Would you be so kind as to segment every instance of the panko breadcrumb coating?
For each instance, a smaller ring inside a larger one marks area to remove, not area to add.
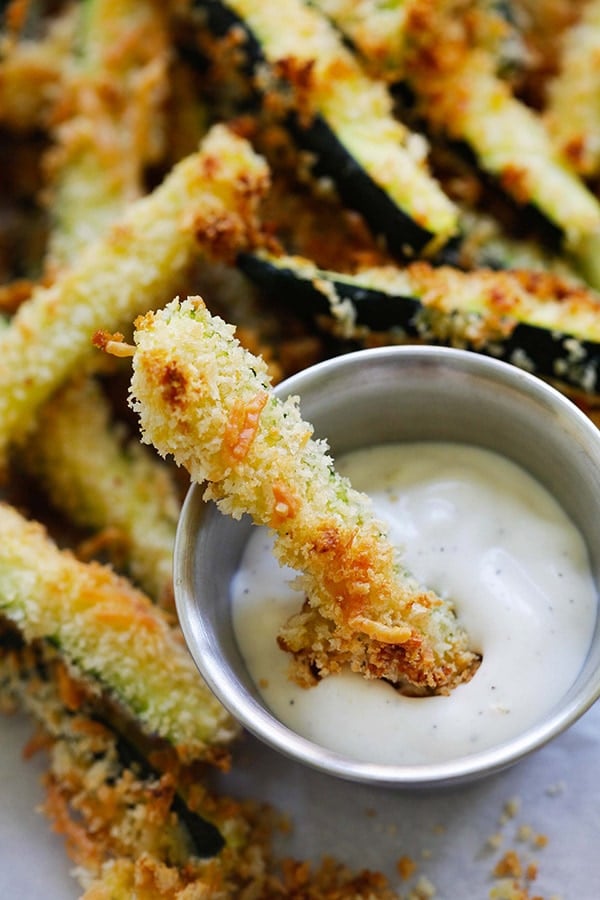
[[[75,263],[49,287],[38,286],[29,300],[23,303],[8,326],[0,332],[0,464],[9,446],[24,438],[32,430],[38,408],[74,372],[84,367],[93,350],[91,339],[98,327],[122,328],[143,310],[162,304],[189,274],[192,266],[201,254],[227,256],[246,246],[257,227],[255,207],[269,184],[266,164],[245,141],[224,125],[216,125],[207,135],[198,151],[179,162],[152,193],[134,202],[106,234],[88,246]]]
[[[173,746],[182,760],[214,758],[238,733],[237,726],[202,681],[178,634],[161,611],[146,596],[105,566],[80,562],[70,551],[59,549],[38,523],[26,519],[10,505],[0,502],[0,612],[19,632],[26,641],[46,640],[58,648],[67,666],[97,689],[105,690],[146,733],[161,737]]]
[[[45,34],[37,41],[5,27],[0,35],[0,125],[24,133],[32,132],[47,125],[51,110],[60,95],[60,87],[65,57],[72,45],[77,21],[76,6],[67,5],[63,12],[51,20]]]
[[[164,309],[137,319],[130,403],[139,415],[143,439],[187,469],[195,482],[209,482],[204,497],[215,500],[222,511],[238,519],[245,512],[274,531],[276,558],[303,573],[299,581],[307,597],[306,609],[291,619],[279,635],[280,645],[294,655],[293,676],[305,686],[345,664],[369,678],[384,678],[415,693],[445,692],[474,673],[480,658],[471,650],[451,604],[417,583],[402,567],[384,525],[374,517],[369,498],[358,492],[336,472],[324,442],[312,439],[312,427],[301,419],[297,397],[280,400],[273,394],[264,361],[245,350],[234,337],[234,327],[209,313],[201,297],[173,301]]]
[[[77,5],[77,39],[62,61],[61,82],[51,129],[52,142],[42,161],[48,177],[43,197],[51,213],[52,226],[45,255],[45,269],[52,274],[70,264],[79,252],[106,230],[125,206],[145,193],[145,175],[150,166],[159,164],[166,139],[164,104],[169,91],[170,36],[167,10],[154,0],[100,0],[90,5]]]
[[[171,471],[154,452],[129,436],[124,425],[111,418],[110,404],[99,383],[91,377],[72,380],[64,385],[40,411],[35,433],[24,447],[20,460],[28,474],[36,478],[54,507],[79,527],[97,532],[97,545],[114,548],[114,559],[151,598],[167,609],[173,609],[172,559],[177,521],[180,509],[180,497]]]
[[[600,165],[600,127],[596,113],[600,99],[600,83],[598,62],[600,58],[600,3],[596,0],[588,0],[583,6],[577,19],[564,34],[560,46],[559,70],[549,81],[546,89],[547,101],[544,111],[544,117],[552,138],[577,172],[586,177],[597,176]]]

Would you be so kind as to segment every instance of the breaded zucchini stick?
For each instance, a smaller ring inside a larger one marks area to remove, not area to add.
[[[257,69],[257,80],[273,107],[293,108],[303,129],[318,116],[330,132],[326,146],[341,145],[349,156],[346,162],[333,167],[332,177],[342,179],[357,164],[374,186],[345,196],[371,221],[377,234],[383,231],[384,212],[370,213],[367,195],[372,192],[388,197],[392,204],[429,236],[423,248],[427,254],[441,247],[457,232],[458,216],[456,208],[430,173],[426,159],[426,143],[398,120],[393,111],[393,98],[384,83],[370,77],[327,18],[311,3],[295,0],[223,0],[223,5],[242,21],[258,43],[262,59]],[[402,243],[402,236],[387,233],[388,241]],[[320,148],[313,151],[323,156],[323,142],[319,141]]]
[[[165,9],[155,0],[95,0],[78,6],[78,41],[65,65],[60,112],[50,132],[54,143],[43,160],[50,179],[45,192],[53,222],[47,254],[47,267],[51,273],[71,263],[81,249],[104,232],[124,206],[145,193],[144,177],[147,167],[159,161],[166,142],[164,108],[169,86],[170,36]]]
[[[596,175],[600,167],[600,2],[596,0],[589,0],[584,5],[579,18],[566,32],[562,41],[558,73],[549,80],[546,92],[547,100],[544,116],[552,138],[577,171],[587,177]]]
[[[255,209],[269,182],[265,161],[255,154],[248,143],[220,124],[211,129],[198,152],[181,161],[153,193],[135,202],[106,235],[88,247],[75,264],[49,287],[41,287],[22,305],[8,327],[0,333],[0,460],[11,444],[25,437],[32,427],[40,405],[77,369],[90,360],[92,334],[100,327],[123,328],[140,312],[159,304],[180,285],[202,251],[219,255],[234,253],[248,243],[256,229]]]
[[[395,73],[408,83],[416,97],[418,109],[434,134],[439,132],[472,148],[480,168],[494,177],[518,204],[535,206],[564,234],[564,247],[594,288],[600,286],[600,272],[597,263],[600,240],[600,203],[576,171],[571,154],[565,152],[548,130],[546,119],[515,95],[511,83],[500,74],[505,46],[514,30],[499,12],[497,5],[468,0],[395,0],[381,5],[375,0],[364,0],[356,7],[345,0],[318,0],[317,5],[330,15],[343,33],[352,41],[375,74],[385,78]],[[564,106],[560,122],[572,121]],[[463,231],[470,224],[462,221]]]
[[[497,60],[482,36],[480,44],[472,31],[486,35],[486,22],[493,33],[493,18],[475,2],[466,3],[460,0],[410,0],[406,22],[406,71],[409,82],[417,96],[420,109],[432,128],[469,145],[483,170],[497,178],[505,191],[521,205],[532,204],[564,234],[564,249],[571,254],[592,286],[599,287],[598,249],[600,245],[600,203],[557,147],[540,115],[515,96],[509,83],[497,74]]]
[[[348,481],[337,474],[323,442],[312,439],[312,427],[301,418],[296,397],[280,401],[272,392],[264,361],[243,349],[234,337],[234,327],[211,315],[200,298],[172,301],[164,310],[141,317],[136,324],[130,403],[140,416],[143,440],[153,443],[161,454],[172,454],[178,464],[185,466],[194,481],[209,483],[205,497],[216,500],[222,511],[238,518],[244,513],[276,532],[275,552],[280,562],[298,570],[311,609],[333,634],[326,651],[312,643],[313,619],[303,624],[296,617],[280,634],[280,644],[296,655],[295,676],[303,685],[314,681],[313,669],[324,675],[346,663],[369,678],[384,678],[417,692],[445,691],[471,676],[480,659],[471,650],[452,606],[421,586],[403,569],[382,523],[375,518],[368,496],[354,491]]]
[[[46,271],[55,273],[74,263],[90,241],[105,233],[129,203],[145,192],[144,177],[146,167],[159,158],[165,134],[163,106],[167,91],[168,31],[165,12],[155,0],[98,0],[77,6],[79,39],[66,68],[61,120],[51,134],[56,143],[49,154],[50,184],[46,190],[51,206],[52,225],[46,258]],[[44,488],[53,505],[78,525],[99,531],[116,565],[123,566],[141,587],[163,606],[172,607],[172,554],[179,503],[178,493],[161,461],[136,442],[125,442],[124,429],[113,424],[109,405],[100,386],[90,378],[66,383],[40,410],[36,428],[19,459]]]
[[[43,778],[47,793],[44,809],[56,830],[65,835],[70,858],[88,877],[98,875],[103,861],[121,856],[137,859],[142,852],[167,865],[186,867],[219,852],[226,845],[231,849],[244,846],[250,829],[238,806],[225,797],[222,801],[211,794],[204,782],[204,764],[183,765],[168,743],[153,735],[150,739],[140,731],[136,722],[116,713],[109,690],[98,691],[98,683],[91,684],[66,664],[59,651],[47,641],[20,642],[18,632],[0,615],[0,680],[4,712],[11,712],[10,701],[34,716],[38,729],[30,750],[40,746],[48,753],[48,770]],[[230,764],[227,752],[215,762],[221,767]]]
[[[0,701],[12,694],[21,706],[35,716],[42,729],[29,745],[29,751],[41,746],[50,758],[44,778],[46,797],[42,810],[52,822],[53,830],[63,836],[78,879],[88,900],[115,900],[119,898],[230,900],[239,897],[271,898],[293,896],[350,896],[356,900],[395,900],[396,896],[380,873],[354,872],[330,860],[310,872],[305,862],[286,861],[283,874],[273,852],[273,831],[280,814],[256,801],[238,801],[209,787],[197,765],[185,766],[157,740],[138,750],[136,733],[107,717],[105,692],[96,697],[47,641],[20,645],[13,630],[0,615]]]
[[[218,757],[237,732],[237,727],[199,677],[191,658],[165,616],[147,597],[110,569],[95,563],[87,564],[77,560],[68,550],[59,550],[40,524],[27,520],[8,504],[0,503],[0,614],[13,624],[28,643],[38,640],[47,641],[58,649],[69,670],[97,692],[105,692],[146,734],[159,736],[174,748],[182,762]]]
[[[178,493],[170,472],[152,451],[126,436],[126,429],[112,418],[110,405],[99,384],[94,379],[85,377],[68,383],[41,409],[35,434],[26,445],[23,457],[27,471],[36,477],[54,506],[77,525],[101,532],[106,529],[113,534],[113,543],[126,561],[126,568],[136,583],[162,606],[172,607],[172,555],[180,503]]]
[[[68,5],[62,13],[50,19],[46,34],[36,40],[26,37],[22,37],[7,30],[0,34],[0,124],[17,132],[28,133],[47,126],[51,112],[60,96],[60,88],[64,72],[65,61],[72,46],[77,18],[76,6]]]

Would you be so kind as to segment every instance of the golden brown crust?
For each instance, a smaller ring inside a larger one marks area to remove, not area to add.
[[[281,631],[281,644],[300,660],[294,670],[300,682],[307,683],[306,668],[322,676],[346,664],[367,677],[382,677],[419,691],[445,691],[472,674],[480,660],[470,649],[451,604],[416,583],[402,568],[383,524],[375,518],[368,498],[352,489],[335,471],[323,443],[311,439],[312,427],[302,420],[295,397],[281,402],[271,392],[264,362],[239,346],[229,325],[209,313],[200,297],[170,303],[163,311],[149,314],[136,322],[131,395],[134,408],[139,414],[144,439],[188,469],[193,481],[209,483],[204,496],[216,500],[223,511],[239,518],[244,512],[276,531],[275,552],[280,562],[302,572],[300,583],[315,614],[297,616]],[[321,642],[323,629],[328,632],[325,646]]]
[[[158,608],[141,592],[107,566],[79,561],[70,551],[59,549],[39,523],[26,519],[6,503],[0,503],[0,612],[16,626],[28,642],[50,640],[58,646],[66,662],[93,691],[108,690],[148,734],[158,734],[170,743],[182,761],[201,760],[206,750],[212,756],[211,746],[226,747],[238,733],[238,727],[199,678],[195,667],[172,624],[171,617]]]

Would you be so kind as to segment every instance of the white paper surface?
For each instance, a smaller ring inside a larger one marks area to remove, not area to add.
[[[71,866],[66,856],[62,838],[52,833],[48,820],[35,810],[45,797],[39,780],[43,771],[43,753],[27,761],[23,760],[23,748],[33,732],[32,720],[19,716],[0,715],[0,900],[75,900],[80,894],[77,884],[70,875]]]
[[[231,794],[248,795],[270,801],[290,814],[295,826],[291,835],[282,840],[280,850],[287,855],[316,859],[331,853],[355,868],[366,867],[385,870],[401,895],[416,881],[402,881],[396,871],[396,861],[405,854],[417,863],[416,877],[425,875],[436,888],[435,900],[486,900],[494,882],[489,875],[496,861],[507,849],[515,849],[524,861],[536,861],[539,875],[531,887],[531,894],[554,900],[598,900],[600,894],[600,707],[598,703],[576,725],[540,751],[505,772],[464,787],[433,792],[376,789],[331,778],[286,760],[248,736],[237,747],[233,771],[222,777],[223,789]],[[21,760],[21,749],[33,729],[30,723],[22,717],[1,717],[0,722],[0,899],[13,900],[73,900],[81,894],[70,874],[61,839],[51,833],[47,821],[34,811],[43,796],[39,784],[40,762]],[[530,828],[533,835],[547,834],[547,847],[535,848],[532,842],[517,839],[521,825]],[[505,805],[517,798],[519,806],[515,816],[503,822]],[[486,846],[487,839],[496,834],[503,839],[497,851]]]

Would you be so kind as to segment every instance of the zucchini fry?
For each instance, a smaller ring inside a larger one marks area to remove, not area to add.
[[[50,134],[55,143],[44,159],[50,180],[45,192],[53,220],[47,255],[47,267],[52,273],[69,264],[88,243],[104,233],[124,206],[144,193],[146,168],[160,159],[165,144],[164,106],[168,91],[169,31],[165,10],[154,0],[96,0],[78,5],[78,39],[69,60],[63,82],[60,110],[56,114]]]
[[[48,794],[44,810],[67,837],[68,848],[78,865],[97,871],[102,856],[144,851],[163,859],[182,864],[192,855],[205,858],[219,851],[224,843],[214,803],[205,802],[201,790],[197,791],[197,801],[202,801],[206,818],[201,818],[200,802],[195,802],[193,812],[182,797],[183,782],[189,773],[166,742],[139,734],[136,723],[114,715],[108,691],[102,692],[68,668],[60,653],[46,641],[22,642],[18,633],[0,616],[0,677],[3,701],[12,698],[15,704],[33,716],[37,723],[38,732],[33,744],[46,748],[49,756],[49,770],[45,777]],[[62,802],[57,816],[57,792]]]
[[[280,644],[295,654],[294,676],[301,684],[313,683],[315,667],[323,676],[346,663],[369,678],[383,677],[417,692],[443,692],[471,676],[479,662],[457,620],[452,606],[421,586],[402,569],[382,523],[375,519],[369,500],[336,473],[324,443],[311,439],[312,427],[301,419],[296,397],[282,402],[272,393],[264,361],[244,350],[233,336],[233,328],[208,312],[201,298],[189,298],[137,319],[130,402],[139,416],[144,441],[153,443],[161,454],[172,454],[197,483],[207,481],[206,498],[216,500],[222,511],[237,518],[246,513],[275,532],[277,559],[301,572],[301,583],[312,607],[333,635],[328,652],[311,645],[311,615],[293,619],[280,635]],[[111,350],[111,344],[100,336],[99,342]]]
[[[107,567],[79,562],[69,551],[59,549],[38,523],[27,520],[8,504],[0,503],[0,614],[13,624],[27,642],[46,641],[58,649],[68,669],[98,691],[104,691],[147,735],[160,737],[171,745],[183,763],[198,759],[218,758],[237,732],[236,726],[199,677],[192,660],[165,616],[148,598]]]
[[[52,227],[46,258],[46,271],[55,273],[74,263],[89,241],[105,233],[129,203],[144,192],[145,168],[161,156],[164,133],[161,111],[167,91],[168,31],[164,12],[154,0],[98,0],[78,6],[78,44],[69,63],[60,124],[51,132],[57,143],[50,153],[51,182],[46,192],[51,208]],[[53,505],[77,525],[100,532],[115,564],[122,566],[148,594],[166,608],[172,607],[172,554],[179,503],[178,494],[164,465],[137,442],[126,444],[123,431],[111,421],[111,411],[99,385],[91,379],[77,379],[60,388],[40,410],[36,429],[19,459],[44,488]]]
[[[358,51],[376,77],[380,77],[391,83],[399,81],[404,77],[404,52],[405,28],[409,4],[408,0],[357,0],[314,0],[314,5],[327,15]]]
[[[218,20],[224,14],[230,22],[241,24],[247,33],[246,50],[260,87],[271,110],[276,110],[294,124],[294,131],[300,143],[316,153],[320,167],[331,175],[346,203],[360,212],[376,234],[384,235],[392,252],[403,254],[410,248],[430,253],[445,243],[457,231],[457,211],[428,170],[425,162],[426,146],[423,138],[413,134],[393,115],[392,98],[385,84],[370,77],[325,16],[312,6],[299,0],[262,0],[258,3],[247,0],[203,0],[196,4]]]
[[[64,840],[86,900],[111,900],[135,897],[150,900],[189,900],[194,897],[227,900],[234,897],[277,898],[308,896],[317,900],[346,896],[359,900],[398,900],[386,880],[379,873],[353,872],[329,859],[310,871],[306,863],[288,860],[282,865],[273,852],[273,831],[280,823],[279,813],[257,802],[236,800],[207,786],[203,765],[183,766],[157,742],[139,752],[136,735],[106,718],[106,693],[90,693],[90,687],[67,668],[58,651],[45,641],[24,644],[0,615],[0,698],[4,701],[11,691],[19,705],[33,714],[41,726],[27,750],[44,749],[50,762],[44,780],[47,795],[42,809]]]
[[[127,570],[136,583],[163,607],[172,608],[172,554],[180,503],[177,491],[169,471],[155,455],[136,441],[126,438],[126,429],[112,419],[110,406],[99,384],[89,377],[69,382],[41,409],[33,438],[25,446],[23,461],[28,472],[36,477],[55,508],[66,514],[73,523],[84,528],[110,532],[117,551],[126,561]]]
[[[600,203],[557,149],[540,115],[515,97],[509,84],[497,75],[495,56],[471,34],[472,30],[485,32],[486,14],[473,3],[462,0],[410,0],[407,22],[407,77],[419,100],[419,108],[431,127],[469,145],[483,170],[497,178],[506,192],[520,204],[532,204],[562,232],[565,248],[575,259],[592,286],[599,287],[598,249],[600,245]]]
[[[39,38],[22,37],[7,30],[0,34],[0,124],[17,132],[28,133],[47,127],[60,94],[66,59],[71,49],[75,31],[77,13],[74,6],[68,6],[63,13],[49,20],[46,34]]]
[[[387,332],[395,341],[420,340],[467,348],[505,359],[528,370],[592,394],[600,392],[600,297],[588,288],[549,272],[525,270],[498,271],[479,269],[466,272],[447,266],[434,267],[425,261],[418,261],[402,268],[391,265],[356,269],[352,274],[319,269],[310,260],[297,256],[277,256],[258,252],[240,255],[239,264],[248,276],[276,298],[286,297],[286,303],[302,314],[310,310],[319,322],[325,314],[333,331],[342,337],[367,340],[371,332]]]
[[[578,172],[587,177],[597,175],[600,169],[600,1],[588,0],[581,12],[580,17],[568,30],[563,38],[558,73],[549,81],[546,91],[547,101],[544,111],[544,117],[551,135],[557,146]]]
[[[343,0],[319,0],[317,5],[330,15],[343,33],[353,42],[373,72],[383,78],[397,77],[409,84],[416,97],[418,109],[434,135],[441,133],[470,147],[483,171],[493,176],[518,204],[533,204],[563,235],[564,247],[593,286],[600,286],[600,274],[596,262],[600,240],[600,204],[578,175],[571,156],[552,138],[547,120],[515,96],[509,79],[502,77],[499,70],[509,63],[505,46],[514,47],[514,27],[505,22],[499,3],[479,3],[468,0],[411,0],[382,4],[366,1],[357,8]],[[469,221],[460,215],[460,228],[468,237]],[[574,119],[567,115],[564,104],[560,123]],[[591,84],[594,75],[587,74],[587,85]]]
[[[164,301],[165,295],[182,283],[201,253],[227,257],[244,247],[256,235],[256,205],[269,184],[266,163],[254,153],[248,143],[220,124],[208,133],[199,151],[180,162],[153,193],[135,202],[106,235],[88,247],[75,264],[48,288],[41,287],[22,305],[8,327],[0,333],[0,457],[5,456],[8,447],[26,436],[33,426],[39,406],[76,370],[94,355],[91,340],[95,331],[109,323],[117,329],[126,327],[135,315]]]

